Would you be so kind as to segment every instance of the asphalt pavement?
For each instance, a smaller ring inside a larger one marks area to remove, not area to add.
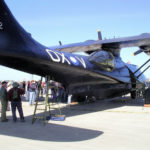
[[[24,101],[23,104],[23,109],[26,121],[23,123],[18,120],[15,124],[12,119],[11,111],[8,111],[7,114],[9,121],[5,123],[0,123],[0,150],[42,150],[40,149],[48,150],[52,149],[55,150],[76,150],[74,149],[83,150],[135,150],[142,150],[140,149],[149,150],[150,148],[150,108],[143,107],[143,103],[142,99],[131,101],[130,99],[124,100],[117,99],[112,101],[108,100],[102,101],[97,101],[93,103],[86,103],[70,105],[61,104],[62,110],[62,114],[66,115],[65,121],[59,121],[49,120],[45,126],[41,120],[36,120],[34,124],[32,124],[32,117],[34,109],[34,106],[30,106],[28,102]],[[39,115],[42,115],[42,112],[39,112]],[[57,111],[54,112],[57,113]]]

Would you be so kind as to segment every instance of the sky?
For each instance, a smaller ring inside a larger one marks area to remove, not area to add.
[[[87,40],[97,40],[97,30],[100,29],[102,33],[102,37],[107,39],[117,37],[125,37],[139,35],[143,33],[150,33],[150,10],[149,8],[150,4],[150,0],[5,0],[5,1],[13,14],[18,21],[25,29],[27,31],[31,33],[33,38],[44,45],[51,46],[58,45],[58,41],[61,40],[62,44],[66,44],[79,42],[83,42]],[[0,66],[0,80],[24,80],[37,79],[40,77],[22,72],[12,69]],[[121,56],[123,61],[138,65],[139,66],[143,64],[149,57],[143,53],[136,56],[132,56],[132,53],[139,49],[137,47],[133,48],[126,48],[121,50]],[[150,69],[145,74],[147,78],[150,78]]]

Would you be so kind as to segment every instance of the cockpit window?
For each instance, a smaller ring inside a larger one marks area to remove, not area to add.
[[[114,71],[113,70],[115,67],[115,59],[112,53],[110,52],[104,51],[103,50],[96,52],[92,53],[89,57],[89,61],[94,64],[95,64],[100,68],[104,70],[110,71]]]

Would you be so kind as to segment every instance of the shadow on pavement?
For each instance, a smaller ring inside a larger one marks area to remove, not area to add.
[[[51,121],[44,126],[41,120],[37,120],[34,124],[34,125],[31,124],[32,118],[32,113],[31,115],[26,117],[26,122],[24,123],[19,122],[15,123],[12,122],[12,118],[9,122],[5,123],[1,123],[0,121],[0,134],[3,135],[15,137],[30,139],[35,140],[45,141],[64,142],[71,142],[82,141],[92,139],[97,137],[103,134],[103,132],[101,131],[88,129],[63,125],[57,124],[53,124]],[[132,101],[128,98],[127,101],[121,101],[116,99],[114,100],[97,101],[94,103],[86,103],[68,106],[62,108],[62,114],[65,114],[67,118],[68,117],[84,114],[100,111],[106,110],[108,109],[115,108],[128,105],[137,106],[142,106],[144,101],[140,100]],[[39,113],[38,115],[43,115],[43,113]],[[54,114],[55,112],[57,110],[54,110]],[[11,118],[10,115],[9,118]]]
[[[0,121],[0,135],[12,136],[13,137],[23,138],[35,140],[45,141],[64,142],[69,142],[82,141],[92,139],[97,137],[103,134],[103,132],[101,131],[87,129],[75,127],[72,127],[63,125],[53,124],[52,122],[45,124],[47,125],[42,124],[42,121],[38,120],[36,122],[34,125],[31,124],[32,116],[28,116],[30,117],[26,117],[26,122],[22,123],[18,121],[19,122],[13,123],[11,119],[10,121],[6,123],[1,123]]]
[[[144,103],[143,99],[138,99],[134,100],[128,97],[124,98],[118,98],[103,100],[97,100],[96,102],[92,103],[82,103],[74,105],[72,105],[62,108],[62,113],[66,115],[68,117],[84,114],[95,112],[102,111],[110,109],[117,108],[125,106],[137,106],[142,107]]]

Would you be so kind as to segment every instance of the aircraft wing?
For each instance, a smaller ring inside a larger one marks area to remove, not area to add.
[[[139,49],[145,52],[149,55],[150,55],[150,33],[143,33],[143,34],[136,36],[120,38],[109,39],[105,40],[96,40],[98,41],[91,40],[80,43],[71,44],[58,47],[56,49],[61,51],[72,52],[78,52],[80,51],[89,53],[95,51],[102,49],[104,50],[111,51],[113,53],[119,53],[121,48],[130,47],[139,47]]]

